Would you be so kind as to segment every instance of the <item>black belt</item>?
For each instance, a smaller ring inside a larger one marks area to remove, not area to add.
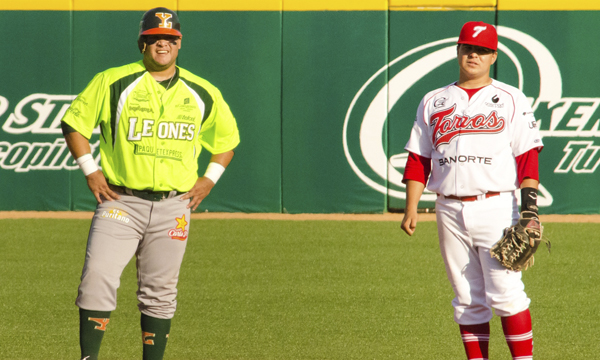
[[[164,199],[171,198],[180,195],[184,194],[184,192],[174,191],[159,191],[143,190],[139,190],[131,189],[126,187],[109,184],[109,187],[114,191],[119,193],[124,194],[135,196],[145,200],[152,201],[160,201]]]

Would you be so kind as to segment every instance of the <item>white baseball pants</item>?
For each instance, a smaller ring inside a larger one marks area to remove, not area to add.
[[[498,316],[510,316],[525,310],[529,307],[530,300],[524,291],[524,285],[521,279],[521,273],[506,269],[495,259],[491,258],[489,250],[501,237],[505,228],[514,225],[519,217],[516,198],[513,192],[503,192],[497,196],[475,201],[466,202],[438,197],[436,204],[436,213],[441,253],[445,263],[447,275],[455,294],[452,304],[454,308],[454,318],[457,323],[463,325],[481,324],[490,321],[493,315],[492,308]]]

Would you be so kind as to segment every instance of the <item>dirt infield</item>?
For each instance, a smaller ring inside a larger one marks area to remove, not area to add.
[[[268,220],[327,220],[350,221],[396,221],[400,222],[403,218],[403,214],[394,213],[378,214],[290,214],[268,213],[219,213],[206,212],[202,213],[192,213],[192,219],[245,219]],[[49,212],[27,211],[0,211],[0,219],[46,218],[65,219],[91,219],[94,212]],[[600,222],[600,214],[592,215],[541,215],[541,222],[564,222],[573,223],[577,222],[594,223]],[[429,213],[424,213],[419,215],[419,221],[435,221],[435,214]]]

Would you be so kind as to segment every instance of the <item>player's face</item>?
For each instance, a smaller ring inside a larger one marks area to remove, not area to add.
[[[495,62],[497,58],[497,52],[491,49],[467,44],[460,44],[457,49],[458,55],[458,61],[460,69],[460,74],[461,78],[470,79],[487,78],[489,75],[490,68]]]
[[[158,71],[165,70],[174,65],[180,48],[181,48],[181,38],[169,35],[148,35],[146,38],[146,49],[144,52],[144,60],[152,69],[148,70]]]

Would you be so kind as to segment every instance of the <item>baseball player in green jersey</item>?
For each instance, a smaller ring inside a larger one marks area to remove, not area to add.
[[[98,203],[91,225],[76,305],[80,308],[80,337],[81,359],[97,360],[102,338],[110,319],[110,312],[116,308],[116,293],[123,269],[132,257],[137,256],[138,296],[143,344],[143,360],[162,359],[176,307],[177,280],[189,233],[190,214],[209,193],[233,157],[233,151],[240,141],[236,121],[218,89],[205,80],[175,65],[183,37],[177,13],[165,8],[154,8],[145,13],[140,24],[138,45],[143,57],[141,61],[104,71],[96,75],[73,102],[62,120],[63,133],[71,153],[84,173],[88,186]],[[89,140],[95,127],[100,127],[101,171],[91,155]],[[213,155],[204,175],[198,177],[198,158],[203,147]]]

